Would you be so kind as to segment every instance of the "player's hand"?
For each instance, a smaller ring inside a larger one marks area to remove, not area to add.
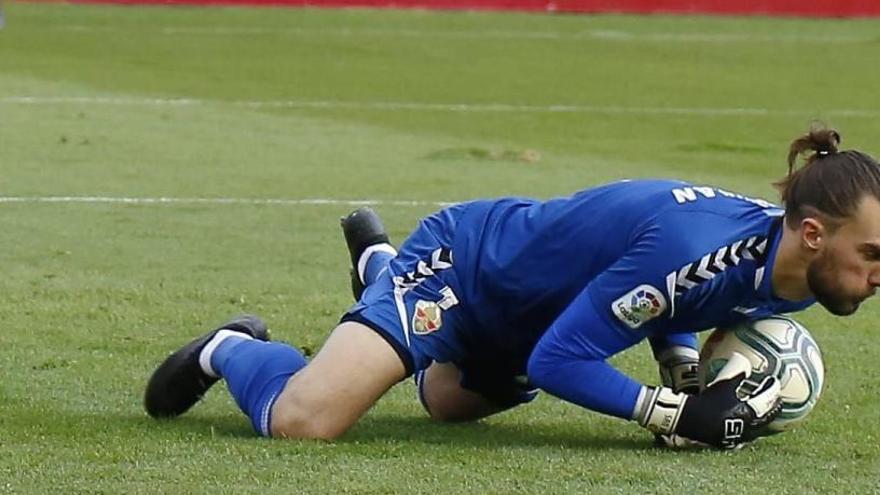
[[[673,433],[674,434],[655,434],[655,446],[665,448],[676,450],[691,450],[708,448],[708,445],[700,442],[694,441]]]
[[[694,349],[682,346],[673,346],[661,353],[657,358],[662,385],[671,389],[677,393],[684,393],[690,395],[695,395],[699,393],[699,381],[698,377],[699,363],[699,353]]]
[[[695,395],[699,393],[699,353],[693,348],[682,346],[672,346],[658,355],[657,360],[662,385],[671,389],[675,392],[690,395]],[[666,435],[655,433],[655,445],[675,449],[684,449],[705,447],[705,445],[687,439],[674,434]]]
[[[747,359],[741,355],[735,353],[717,377],[701,394],[693,396],[677,393],[666,387],[654,389],[638,417],[641,424],[655,433],[663,435],[677,435],[693,441],[720,448],[733,448],[761,436],[763,430],[781,411],[780,385],[776,377],[768,377],[752,392],[741,398],[736,392],[743,380],[749,376],[751,367]]]

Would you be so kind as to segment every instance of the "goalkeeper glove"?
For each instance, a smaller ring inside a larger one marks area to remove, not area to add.
[[[684,393],[693,396],[699,392],[699,381],[698,377],[699,361],[699,353],[694,349],[682,346],[673,346],[660,353],[657,357],[662,385],[671,389],[677,393]]]
[[[667,387],[647,388],[647,393],[641,398],[635,415],[640,424],[655,433],[663,435],[675,435],[720,448],[733,448],[761,436],[764,429],[781,411],[780,385],[776,377],[767,377],[754,391],[740,398],[737,393],[738,388],[750,374],[751,366],[748,359],[735,352],[716,379],[701,394],[693,396],[675,392]]]
[[[698,376],[699,364],[699,354],[695,349],[684,346],[673,346],[664,350],[656,356],[662,385],[671,389],[675,392],[691,395],[699,394],[699,380]],[[678,449],[705,446],[676,435],[667,435],[655,433],[655,445]]]

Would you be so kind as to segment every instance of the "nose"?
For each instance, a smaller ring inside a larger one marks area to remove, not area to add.
[[[870,274],[868,280],[869,285],[873,288],[880,287],[880,271],[875,271]]]

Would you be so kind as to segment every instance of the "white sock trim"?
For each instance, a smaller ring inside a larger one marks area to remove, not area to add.
[[[226,329],[220,329],[217,333],[205,346],[200,353],[199,358],[199,364],[204,373],[211,377],[216,378],[220,377],[211,366],[211,357],[216,348],[226,339],[230,337],[235,337],[244,339],[253,340],[253,337],[244,333]]]
[[[357,271],[359,279],[362,283],[366,285],[366,283],[364,279],[366,267],[370,256],[377,252],[384,252],[393,256],[397,256],[397,251],[394,247],[387,243],[379,243],[367,247],[361,255],[358,261]]]
[[[281,391],[278,391],[271,396],[263,407],[261,412],[260,427],[260,434],[265,437],[271,437],[271,411],[278,396],[280,395]]]

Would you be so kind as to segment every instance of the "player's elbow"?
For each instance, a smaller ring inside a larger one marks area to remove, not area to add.
[[[532,353],[527,364],[527,374],[529,383],[536,388],[546,389],[546,387],[551,381],[553,367],[552,362],[539,346]]]

